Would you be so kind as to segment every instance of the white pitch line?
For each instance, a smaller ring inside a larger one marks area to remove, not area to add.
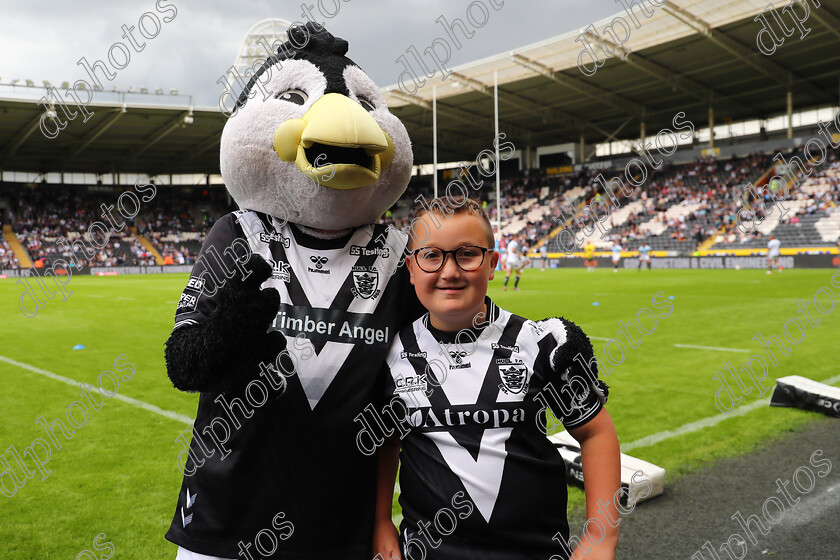
[[[701,349],[705,350],[722,351],[749,353],[751,350],[733,348],[715,347],[701,346],[681,344],[674,344],[671,346],[682,348]],[[607,341],[613,339],[602,337],[590,336],[589,338],[593,340]],[[614,339],[621,340],[616,338]]]
[[[698,349],[718,351],[741,352],[749,354],[750,350],[733,348],[715,347],[702,346],[679,344],[673,344],[674,347],[685,348]]]
[[[770,401],[768,397],[749,404],[741,406],[730,412],[720,414],[685,424],[673,430],[665,430],[639,439],[621,446],[621,451],[626,453],[635,448],[642,447],[651,446],[671,438],[701,430],[715,425],[727,419],[744,415],[758,408],[768,405]]]
[[[802,503],[796,509],[786,521],[785,525],[792,527],[796,527],[808,524],[816,518],[824,516],[827,511],[836,507],[838,500],[838,496],[836,491],[840,490],[840,484],[835,484],[819,494],[802,499]]]
[[[726,419],[744,415],[756,409],[769,404],[771,398],[764,398],[749,404],[740,406],[730,412],[722,413],[685,424],[673,430],[665,430],[639,439],[621,446],[621,451],[626,453],[635,448],[642,447],[651,446],[671,438],[701,430],[718,424]],[[829,385],[833,385],[840,381],[840,374],[819,382]]]
[[[105,298],[104,297],[103,295],[90,294],[86,294],[87,297],[101,298]]]
[[[135,300],[135,298],[119,297],[118,297],[114,299],[121,300]]]
[[[193,424],[193,419],[180,414],[162,409],[154,405],[126,396],[117,393],[113,398],[117,399],[131,405],[171,419],[179,421],[189,425]],[[33,366],[13,360],[4,356],[0,356],[0,361],[43,375],[50,378],[73,386],[80,387],[82,383],[70,378]]]

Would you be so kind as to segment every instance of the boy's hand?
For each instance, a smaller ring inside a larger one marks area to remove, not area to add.
[[[399,533],[392,521],[388,520],[381,522],[377,522],[374,529],[373,548],[374,560],[402,560],[399,545]]]

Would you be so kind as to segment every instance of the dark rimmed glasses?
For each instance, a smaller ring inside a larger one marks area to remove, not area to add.
[[[444,265],[447,255],[452,254],[457,266],[464,271],[469,272],[477,270],[483,263],[486,253],[493,250],[488,248],[470,245],[458,247],[454,250],[445,250],[435,247],[425,247],[414,251],[413,254],[415,261],[420,269],[428,273],[438,272]]]

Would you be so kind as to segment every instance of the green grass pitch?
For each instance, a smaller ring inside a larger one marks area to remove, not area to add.
[[[754,334],[781,336],[786,320],[797,315],[797,299],[810,301],[821,286],[836,294],[830,270],[791,270],[769,276],[763,271],[655,271],[558,269],[543,270],[525,269],[519,291],[502,291],[502,273],[491,283],[490,295],[500,306],[533,319],[560,314],[578,323],[591,337],[619,337],[617,321],[631,322],[642,307],[661,314],[650,301],[657,291],[674,307],[670,317],[659,318],[655,330],[635,349],[627,347],[626,359],[606,379],[612,388],[608,406],[623,444],[720,413],[713,402],[718,383],[711,378],[730,360],[736,369],[753,353],[762,353]],[[11,498],[0,495],[0,541],[5,559],[67,559],[91,549],[94,537],[103,532],[120,559],[174,559],[175,547],[162,538],[173,514],[181,477],[175,462],[180,447],[173,441],[187,425],[113,399],[107,401],[69,441],[64,441],[45,467],[53,472],[44,482],[37,474]],[[35,319],[22,316],[17,304],[22,288],[14,279],[1,280],[0,356],[82,382],[94,384],[101,370],[114,370],[114,359],[122,353],[137,370],[133,378],[121,382],[118,393],[193,418],[198,396],[175,391],[165,375],[162,347],[171,330],[175,306],[187,275],[110,277],[74,277],[69,285],[73,293],[67,301],[49,300]],[[667,468],[669,481],[719,457],[744,453],[821,416],[803,411],[762,407],[707,428],[633,450],[630,454]],[[80,389],[0,360],[1,404],[0,453],[13,444],[19,452],[44,433],[36,418],[63,418],[68,404],[80,398]],[[820,325],[807,327],[804,340],[769,373],[766,385],[772,387],[775,378],[796,373],[820,381],[839,374],[834,364],[840,309],[821,316],[810,308]],[[745,353],[679,347],[675,344],[750,350]],[[570,507],[581,506],[582,491],[570,489]],[[604,340],[592,340],[597,355],[602,357]],[[742,404],[758,400],[755,388]]]

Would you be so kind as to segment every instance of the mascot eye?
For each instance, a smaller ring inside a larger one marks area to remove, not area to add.
[[[308,95],[301,90],[295,89],[291,89],[280,93],[275,96],[276,98],[284,101],[288,101],[294,103],[298,105],[303,105],[308,99]]]
[[[375,107],[371,102],[366,99],[362,97],[358,97],[358,100],[362,107],[369,112],[374,111]]]

